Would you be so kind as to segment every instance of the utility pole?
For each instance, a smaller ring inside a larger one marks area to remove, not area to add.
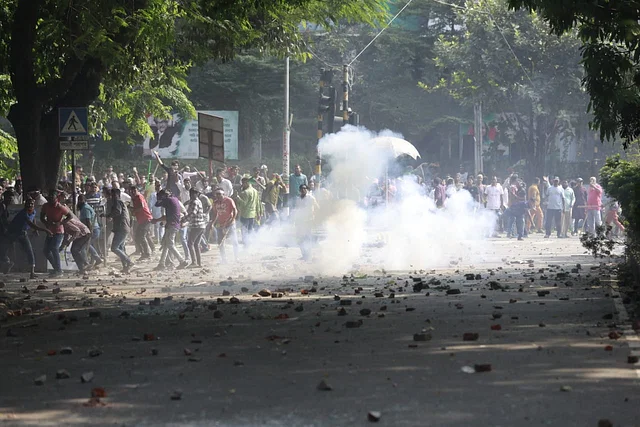
[[[474,104],[474,135],[475,139],[474,150],[474,169],[475,175],[483,171],[483,128],[482,105],[479,101]]]
[[[322,171],[322,164],[321,154],[319,146],[320,141],[323,135],[323,112],[322,107],[323,91],[325,82],[326,70],[323,68],[320,69],[319,94],[319,106],[317,120],[317,133],[316,156],[316,160],[314,174],[316,177],[316,184],[319,185]]]
[[[348,89],[349,65],[343,65],[343,122],[343,126],[349,123],[349,115],[348,106],[349,96]]]
[[[289,97],[290,99],[289,90],[289,65],[290,59],[288,55],[285,59],[285,74],[284,87],[285,91],[284,96],[284,113],[283,117],[284,121],[283,126],[283,153],[282,166],[283,172],[282,177],[286,188],[285,191],[284,203],[285,215],[288,208],[289,187],[290,155],[290,138]]]

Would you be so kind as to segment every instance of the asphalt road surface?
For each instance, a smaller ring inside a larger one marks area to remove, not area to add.
[[[264,248],[242,256],[240,263],[218,267],[215,250],[205,254],[207,269],[152,273],[153,263],[138,265],[128,277],[106,268],[88,278],[68,276],[56,281],[20,281],[20,275],[5,276],[0,300],[13,315],[0,324],[0,424],[20,426],[362,426],[374,423],[389,426],[594,426],[640,426],[639,365],[627,362],[636,338],[630,335],[610,267],[587,255],[577,239],[545,239],[536,234],[523,242],[503,238],[468,243],[468,251],[439,252],[438,263],[422,270],[385,271],[380,267],[379,248],[371,246],[359,266],[341,276],[323,276],[314,265],[300,262],[297,248]]]

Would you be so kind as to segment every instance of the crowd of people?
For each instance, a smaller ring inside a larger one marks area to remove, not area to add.
[[[449,177],[444,180],[436,176],[430,191],[431,196],[438,207],[446,206],[447,199],[460,190],[469,193],[478,206],[494,212],[497,220],[493,237],[499,237],[504,233],[508,237],[522,240],[532,233],[544,233],[544,238],[549,238],[554,230],[558,239],[578,235],[582,232],[594,234],[603,223],[611,227],[610,233],[624,232],[624,227],[619,219],[620,209],[617,202],[603,203],[604,192],[596,177],[591,177],[588,184],[584,184],[582,178],[570,179],[550,178],[546,176],[534,178],[529,186],[517,174],[513,173],[501,183],[495,175],[489,181],[480,173],[476,178],[459,174],[455,178]]]
[[[156,152],[155,155],[163,176],[141,176],[135,168],[128,174],[114,172],[111,166],[99,177],[84,174],[83,167],[78,167],[75,177],[65,176],[54,189],[47,190],[45,197],[35,188],[23,193],[20,178],[13,181],[5,179],[0,183],[2,198],[0,205],[0,261],[2,272],[7,273],[13,268],[15,259],[21,253],[12,249],[18,244],[31,268],[31,278],[35,277],[36,259],[28,232],[45,233],[43,253],[53,270],[49,275],[56,277],[63,274],[60,254],[69,248],[80,275],[99,268],[104,263],[109,250],[118,258],[124,272],[130,272],[136,263],[150,262],[157,251],[159,255],[156,270],[192,268],[203,268],[202,253],[215,245],[219,248],[221,263],[229,262],[225,247],[228,241],[233,248],[234,261],[238,259],[240,238],[243,245],[251,246],[251,237],[259,227],[280,221],[280,212],[286,204],[286,184],[281,175],[269,172],[266,166],[254,168],[251,174],[241,175],[238,167],[218,168],[212,177],[186,166],[182,168],[176,160],[167,165]],[[309,181],[297,165],[289,180],[297,189],[292,205],[302,205],[314,198],[310,195],[305,199]],[[301,235],[300,243],[304,259],[308,259],[306,237]],[[10,205],[23,207],[15,216],[10,213]],[[76,180],[76,201],[72,196],[72,179]],[[136,248],[132,254],[127,252],[128,243]]]
[[[174,161],[167,165],[156,151],[155,155],[162,177],[140,175],[135,167],[130,173],[116,173],[111,166],[100,176],[87,175],[80,166],[73,177],[64,177],[56,188],[48,190],[45,198],[36,187],[23,192],[21,179],[0,181],[0,262],[3,272],[9,272],[20,252],[13,249],[16,242],[30,267],[31,278],[35,277],[36,259],[28,232],[45,233],[43,252],[52,269],[51,276],[62,276],[61,255],[68,246],[80,274],[86,274],[104,264],[109,250],[116,256],[124,272],[130,272],[137,263],[147,263],[157,259],[155,270],[203,268],[202,253],[218,247],[221,263],[227,263],[226,242],[232,245],[234,262],[239,257],[240,243],[249,248],[257,230],[294,217],[297,242],[304,260],[311,260],[313,241],[312,231],[314,214],[325,199],[346,195],[333,194],[326,184],[304,174],[299,164],[286,179],[264,166],[252,168],[251,173],[241,174],[238,166],[218,168],[212,176]],[[582,179],[535,178],[529,186],[515,173],[502,182],[495,176],[488,179],[481,175],[458,174],[426,181],[418,174],[409,172],[386,181],[373,179],[369,190],[361,192],[355,188],[344,193],[366,208],[394,202],[402,197],[402,182],[414,182],[424,196],[432,199],[436,209],[446,209],[448,201],[458,192],[468,192],[475,204],[475,208],[495,212],[496,226],[491,236],[499,238],[502,234],[522,240],[532,233],[543,233],[548,239],[554,229],[558,238],[566,238],[583,232],[595,233],[604,213],[605,223],[623,231],[617,204],[603,205],[603,191],[594,176],[585,185]],[[12,217],[9,207],[21,205],[21,209]],[[72,179],[76,182],[77,191],[75,201],[72,196]],[[283,210],[298,213],[282,218]],[[127,244],[135,248],[133,253],[127,252]],[[287,179],[291,194],[287,197]]]

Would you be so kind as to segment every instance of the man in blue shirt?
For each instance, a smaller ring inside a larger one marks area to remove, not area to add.
[[[27,258],[31,269],[30,274],[31,279],[35,279],[35,258],[32,246],[29,238],[27,232],[30,228],[36,231],[43,231],[52,237],[52,233],[48,230],[35,224],[35,203],[33,199],[27,198],[24,204],[24,209],[17,213],[8,225],[7,230],[2,243],[2,253],[5,255],[14,242],[18,242],[22,248]],[[8,273],[13,265],[10,261],[3,272]]]
[[[94,209],[87,203],[84,195],[79,195],[77,207],[78,209],[78,216],[81,222],[87,226],[91,233],[91,239],[89,247],[89,254],[94,264],[89,268],[97,268],[102,262],[100,255],[96,249],[96,246],[99,246],[99,238],[101,233],[101,229]]]
[[[290,175],[289,183],[290,193],[292,197],[289,198],[290,202],[290,207],[294,209],[299,198],[300,197],[296,197],[298,190],[302,185],[307,186],[309,185],[308,181],[307,176],[302,173],[301,165],[297,164],[294,169],[294,173]]]

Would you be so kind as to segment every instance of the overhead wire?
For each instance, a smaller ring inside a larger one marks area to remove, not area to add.
[[[382,28],[364,48],[358,53],[348,65],[350,67],[358,58],[361,54],[365,52],[368,47],[372,45],[375,40],[385,31],[402,12],[413,2],[413,0],[409,0],[396,15],[392,17],[390,21],[386,24],[384,28]]]
[[[340,65],[335,64],[331,64],[325,60],[319,55],[312,50],[310,46],[306,43],[305,44],[307,49],[313,56],[315,58],[321,62],[324,65],[328,67],[333,69],[338,68],[340,68]]]

